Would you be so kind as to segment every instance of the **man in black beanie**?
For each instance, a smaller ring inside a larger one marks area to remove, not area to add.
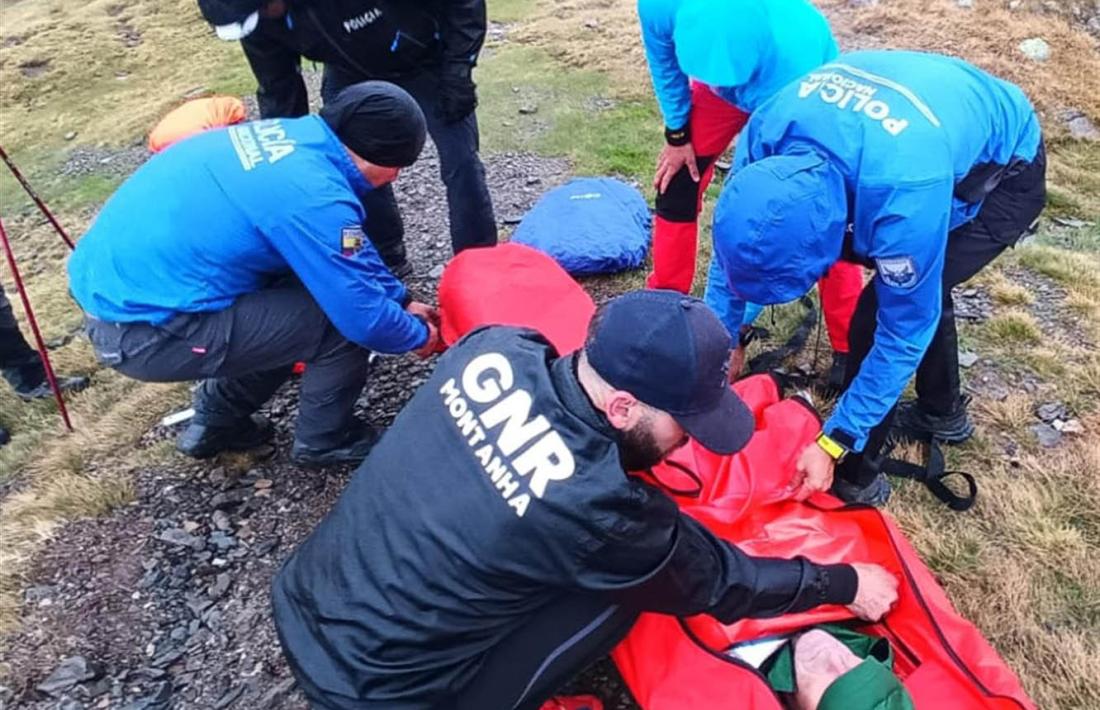
[[[306,362],[291,458],[305,465],[357,463],[366,456],[378,434],[352,413],[367,378],[368,352],[431,354],[439,343],[435,310],[415,301],[384,265],[363,230],[362,197],[388,184],[417,159],[425,141],[425,119],[417,103],[401,88],[382,82],[366,82],[346,88],[320,116],[256,121],[199,134],[155,155],[117,190],[78,245],[68,265],[72,293],[87,315],[87,331],[100,361],[137,380],[162,382],[204,379],[194,397],[195,418],[177,442],[182,453],[201,458],[223,451],[251,448],[271,438],[271,425],[254,414],[288,377],[295,362]]]
[[[304,0],[197,0],[201,11],[223,40],[239,40],[258,83],[257,97],[262,118],[303,116],[308,112],[307,91],[300,72],[301,58],[325,63],[321,95],[327,105],[345,86],[371,78],[394,82],[408,91],[423,109],[428,129],[439,152],[441,176],[447,190],[452,247],[455,253],[469,247],[494,245],[497,240],[495,219],[479,154],[479,133],[475,112],[477,98],[472,72],[487,30],[485,0],[344,0],[340,2],[319,2]],[[382,188],[365,197],[367,221],[363,226],[387,265],[401,278],[413,271],[406,258],[402,219],[390,188]]]

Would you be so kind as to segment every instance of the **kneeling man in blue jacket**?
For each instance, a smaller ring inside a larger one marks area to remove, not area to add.
[[[356,463],[365,457],[378,435],[352,413],[367,378],[368,352],[429,354],[438,343],[435,310],[415,301],[385,266],[363,231],[362,195],[389,183],[417,159],[425,141],[425,118],[415,101],[402,89],[380,81],[349,86],[319,116],[258,121],[204,133],[176,144],[141,167],[110,198],[67,265],[73,295],[86,314],[87,331],[100,362],[143,382],[203,380],[194,397],[195,418],[177,442],[179,450],[196,458],[255,446],[271,438],[271,425],[254,413],[290,375],[294,362],[306,362],[292,458],[305,465]]]
[[[799,465],[807,491],[828,488],[838,462],[834,492],[852,502],[883,503],[890,488],[879,472],[883,448],[900,395],[915,372],[918,398],[898,407],[898,423],[908,431],[956,444],[973,433],[960,389],[957,343],[951,288],[971,278],[1032,228],[1045,202],[1045,154],[1036,112],[1020,89],[956,58],[912,52],[867,51],[844,54],[786,86],[754,112],[736,148],[736,169],[717,205],[713,234],[719,277],[709,280],[706,300],[729,323],[740,324],[745,301],[771,305],[797,299],[839,259],[861,263],[876,273],[863,291],[851,325],[845,388],[818,441],[803,452]]]

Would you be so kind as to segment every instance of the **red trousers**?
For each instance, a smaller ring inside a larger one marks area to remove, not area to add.
[[[741,130],[750,116],[720,97],[704,84],[693,82],[690,124],[691,139],[701,179],[695,184],[685,166],[674,176],[665,192],[657,196],[653,238],[653,271],[647,279],[647,287],[676,290],[685,293],[690,291],[694,277],[698,234],[698,216],[701,211],[703,196],[712,179],[716,160]],[[848,352],[848,330],[863,284],[862,268],[855,264],[838,261],[818,283],[824,317],[833,349],[844,353]]]

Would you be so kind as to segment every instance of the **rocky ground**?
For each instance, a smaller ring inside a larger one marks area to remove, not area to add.
[[[282,561],[328,509],[350,476],[350,470],[306,471],[291,465],[287,458],[298,399],[292,382],[263,411],[277,425],[276,445],[254,455],[203,463],[175,457],[165,465],[135,471],[136,500],[107,518],[82,521],[67,526],[39,560],[26,593],[22,629],[0,653],[10,670],[7,687],[0,687],[0,708],[158,710],[168,708],[305,708],[283,661],[268,612],[268,584]],[[409,285],[426,299],[433,299],[436,282],[450,251],[437,157],[430,151],[395,186],[406,218],[407,240],[416,272]],[[496,155],[485,160],[499,221],[513,224],[544,191],[568,177],[566,162],[525,155]],[[360,414],[379,426],[387,426],[432,366],[407,356],[377,359],[368,388],[360,402]],[[609,663],[601,663],[577,682],[578,689],[601,694],[613,709],[634,707]],[[139,164],[142,154],[137,147],[115,154],[80,153],[66,167],[76,175]],[[143,447],[174,435],[174,431],[158,426],[142,438]]]

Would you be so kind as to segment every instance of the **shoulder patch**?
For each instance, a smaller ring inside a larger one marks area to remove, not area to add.
[[[908,288],[914,286],[919,278],[913,258],[909,256],[899,256],[875,259],[877,270],[880,276],[887,285],[899,288]]]
[[[343,256],[349,257],[355,255],[362,247],[365,236],[361,227],[357,225],[342,228],[340,238],[341,252]]]

